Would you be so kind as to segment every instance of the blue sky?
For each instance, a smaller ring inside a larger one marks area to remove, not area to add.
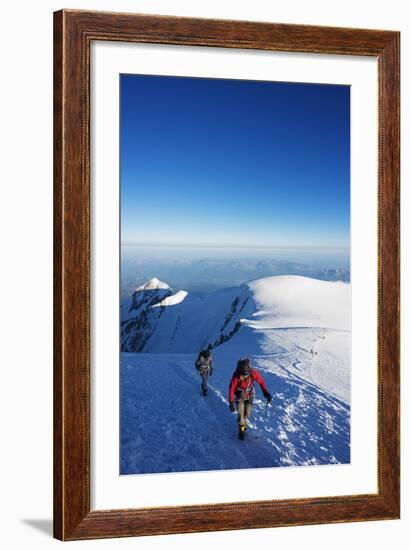
[[[350,219],[350,134],[350,88],[344,86],[130,75],[121,75],[120,83],[121,105],[121,238],[123,244],[166,246],[285,247],[321,247],[328,248],[349,247]]]

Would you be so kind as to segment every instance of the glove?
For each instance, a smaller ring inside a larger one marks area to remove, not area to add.
[[[235,405],[233,401],[230,401],[229,404],[230,411],[233,413],[235,412]]]
[[[272,396],[269,392],[265,391],[264,394],[263,394],[267,401],[267,403],[270,403],[272,400]]]

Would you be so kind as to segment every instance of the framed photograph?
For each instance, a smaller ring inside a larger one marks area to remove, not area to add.
[[[54,519],[54,537],[67,540],[389,519],[400,518],[399,440],[399,32],[65,10],[54,13]]]

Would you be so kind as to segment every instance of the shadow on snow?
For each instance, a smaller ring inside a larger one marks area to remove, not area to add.
[[[193,366],[195,356],[188,354],[175,354],[166,356],[158,354],[121,354],[121,474],[179,472],[346,463],[350,462],[350,443],[349,406],[296,376],[282,376],[269,371],[262,373],[274,399],[267,408],[258,388],[245,441],[238,441],[236,415],[231,414],[228,407],[227,392],[232,369],[227,365],[220,365],[211,379],[208,397],[200,396],[200,379]]]

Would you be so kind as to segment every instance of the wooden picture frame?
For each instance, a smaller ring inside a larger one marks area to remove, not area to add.
[[[69,540],[220,530],[390,519],[399,518],[400,501],[399,410],[399,225],[399,32],[169,17],[129,14],[64,10],[54,13],[54,368],[54,537]],[[90,46],[93,40],[157,43],[166,44],[366,56],[377,57],[379,99],[378,220],[378,493],[325,497],[139,509],[90,510],[90,151],[89,147],[90,95]]]

